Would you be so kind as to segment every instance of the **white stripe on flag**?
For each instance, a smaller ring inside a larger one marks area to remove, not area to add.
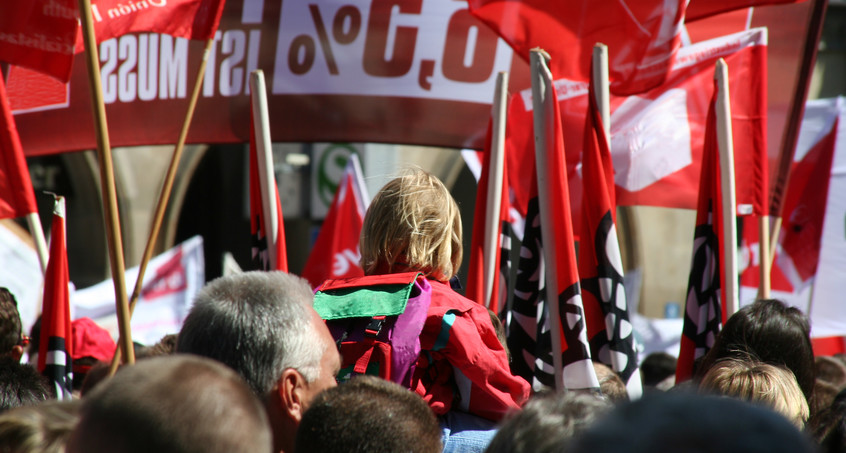
[[[67,355],[65,351],[57,350],[52,350],[47,352],[46,359],[46,364],[50,365],[54,365],[67,366]]]

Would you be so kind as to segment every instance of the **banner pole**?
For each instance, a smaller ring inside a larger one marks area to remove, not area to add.
[[[119,345],[125,358],[125,363],[133,364],[135,360],[131,337],[127,296],[125,280],[125,266],[112,159],[105,108],[101,84],[98,52],[94,29],[90,0],[79,0],[81,18],[86,55],[86,61],[97,135],[97,152],[104,211],[111,269],[115,290],[115,302],[121,341]]]
[[[46,269],[48,258],[48,252],[45,237],[42,229],[42,225],[38,213],[27,213],[26,219],[38,256],[39,262],[41,266],[42,275],[46,274]]]
[[[261,190],[261,200],[265,215],[264,220],[271,269],[277,269],[278,259],[276,242],[278,238],[279,223],[283,220],[277,218],[276,196],[273,192],[275,177],[272,154],[272,145],[270,133],[268,106],[264,74],[262,70],[256,69],[250,75],[250,91],[252,99],[252,110],[254,121],[259,182]]]
[[[530,62],[536,161],[538,192],[540,204],[541,234],[543,242],[543,254],[545,262],[545,287],[551,332],[552,356],[556,391],[564,391],[562,345],[559,333],[561,331],[559,307],[556,296],[560,293],[556,273],[556,261],[554,255],[556,237],[549,214],[552,210],[547,192],[549,184],[547,149],[556,145],[547,141],[548,131],[553,120],[547,108],[547,98],[551,95],[547,81],[552,79],[547,65],[550,58],[546,52],[540,49],[531,49],[530,54]],[[558,102],[555,98],[551,103]]]
[[[138,274],[133,292],[129,300],[129,312],[130,320],[143,288],[143,283],[146,269],[152,257],[172,190],[190,126],[202,86],[209,56],[214,43],[214,37],[207,40],[185,117],[163,184],[157,204],[148,239],[139,267]],[[116,372],[121,356],[120,350],[116,350],[110,366],[110,376]]]
[[[731,111],[729,93],[728,67],[722,58],[716,62],[715,78],[718,84],[718,94],[716,102],[717,129],[720,166],[720,175],[723,223],[723,238],[722,255],[724,272],[722,276],[726,297],[726,319],[739,309],[738,292],[736,243],[737,243],[734,157],[732,137]]]
[[[498,72],[496,82],[496,86],[492,108],[492,128],[490,168],[487,191],[486,208],[487,218],[485,223],[484,236],[484,266],[483,277],[485,306],[491,308],[494,297],[499,296],[493,294],[493,283],[496,272],[496,263],[499,252],[497,244],[500,231],[501,206],[504,168],[504,150],[507,115],[508,72]]]
[[[610,85],[609,78],[608,49],[606,45],[601,43],[596,43],[593,49],[592,68],[592,77],[596,88],[595,93],[597,105],[599,109],[606,140],[610,145]]]

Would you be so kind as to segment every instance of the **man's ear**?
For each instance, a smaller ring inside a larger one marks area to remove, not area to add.
[[[297,422],[301,420],[303,413],[305,412],[306,382],[305,378],[296,370],[292,368],[289,368],[284,370],[278,382],[277,390],[279,399],[283,410],[287,413],[289,417]]]
[[[21,358],[23,354],[23,347],[20,345],[15,345],[11,350],[9,354],[10,354],[11,358],[16,361],[20,361]]]

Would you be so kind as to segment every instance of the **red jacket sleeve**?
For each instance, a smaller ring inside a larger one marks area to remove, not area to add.
[[[443,370],[443,361],[447,362],[452,370],[450,382],[435,378],[429,382],[429,388],[416,388],[424,396],[436,412],[443,413],[451,407],[497,422],[510,410],[520,408],[529,397],[530,385],[520,377],[512,375],[505,350],[497,337],[486,308],[454,292],[444,283],[432,281],[432,302],[420,339],[424,354],[430,354],[434,361],[432,367]],[[452,395],[452,401],[442,401],[446,394]],[[448,385],[452,388],[447,393],[445,388],[433,388]]]

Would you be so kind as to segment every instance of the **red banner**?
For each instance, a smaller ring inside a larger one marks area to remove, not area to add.
[[[470,15],[464,2],[437,0],[367,0],[302,2],[274,0],[229,0],[225,4],[187,143],[247,143],[249,109],[248,74],[258,67],[266,73],[273,141],[376,142],[481,148],[497,72],[509,71],[513,87],[528,88],[528,67],[491,30]],[[205,44],[151,33],[140,33],[105,41],[99,47],[104,96],[113,147],[175,143],[179,133]],[[44,103],[30,89],[31,79],[18,84],[19,68],[12,67],[9,83],[10,93],[26,155],[37,155],[94,148],[96,144],[83,54],[77,54],[69,88],[54,91],[63,100]]]
[[[529,87],[528,67],[492,30],[470,15],[465,2],[441,0],[316,0],[309,2],[270,0],[227,0],[190,132],[188,143],[244,143],[248,141],[248,73],[259,67],[268,75],[272,140],[298,142],[382,142],[482,149],[497,71],[509,71],[512,94]],[[203,52],[203,43],[145,33],[127,35],[100,44],[101,69],[112,146],[127,146],[175,143]],[[83,55],[78,53],[69,85],[34,88],[33,76],[13,65],[7,80],[12,106],[27,156],[95,148],[96,143]],[[802,48],[810,2],[755,8],[751,25],[769,25],[769,146],[771,159],[778,154]],[[687,28],[694,42],[702,38],[701,29],[725,21],[726,14],[692,23]],[[738,28],[706,36],[710,37],[744,29],[749,17],[730,22]],[[574,134],[581,137],[582,123]]]

